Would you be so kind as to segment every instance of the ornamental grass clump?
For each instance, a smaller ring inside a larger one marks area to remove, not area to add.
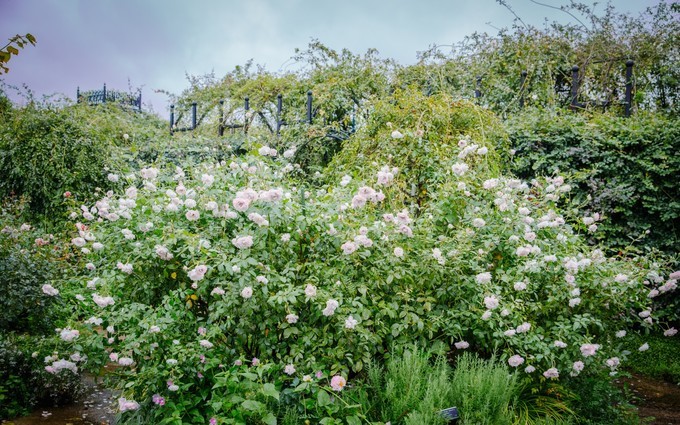
[[[509,369],[494,358],[488,361],[479,358],[469,353],[464,353],[456,359],[456,365],[450,380],[450,402],[459,408],[462,423],[498,425],[513,423],[512,405],[518,389],[517,375],[510,373]]]

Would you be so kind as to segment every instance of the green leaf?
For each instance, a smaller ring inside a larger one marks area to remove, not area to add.
[[[328,405],[332,403],[329,395],[325,390],[321,389],[320,389],[318,394],[317,397],[317,404],[319,407],[323,407]]]
[[[262,418],[262,422],[263,422],[268,425],[277,425],[277,418],[270,412]]]
[[[265,383],[262,390],[262,393],[266,396],[274,398],[278,401],[279,399],[279,391],[277,391],[273,383]]]
[[[361,425],[361,422],[359,418],[355,416],[350,416],[346,418],[346,420],[348,425]]]
[[[265,409],[265,405],[263,403],[253,400],[244,400],[241,405],[244,409],[256,412],[257,411],[261,411]]]

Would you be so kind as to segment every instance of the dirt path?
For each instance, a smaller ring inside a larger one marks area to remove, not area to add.
[[[639,414],[641,418],[655,417],[654,421],[648,423],[655,425],[680,425],[680,386],[640,375],[633,374],[632,378],[622,378],[621,381],[627,384],[632,392],[638,399],[631,403],[639,407]]]

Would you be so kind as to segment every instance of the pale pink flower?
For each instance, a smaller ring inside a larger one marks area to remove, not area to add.
[[[598,344],[582,344],[580,348],[581,354],[585,357],[593,356],[597,353],[596,352],[600,347],[600,345]]]
[[[203,339],[199,341],[199,343],[201,346],[202,347],[209,349],[213,347],[215,345],[209,341],[205,339]]]
[[[508,360],[509,365],[512,367],[517,367],[523,363],[525,362],[524,358],[519,355],[512,355]]]
[[[215,180],[214,176],[206,174],[202,174],[201,180],[205,187],[209,187],[213,184]]]
[[[162,259],[166,261],[171,261],[174,257],[174,256],[169,250],[169,249],[161,245],[156,245],[155,247],[155,251],[158,256]]]
[[[350,241],[348,241],[341,245],[341,250],[342,248],[344,255],[349,255],[353,253],[357,250],[357,246],[354,242]]]
[[[462,162],[455,163],[457,164],[452,165],[452,172],[458,176],[462,176],[468,171],[469,167],[466,163]]]
[[[251,287],[248,286],[242,289],[244,290],[241,291],[241,295],[244,299],[248,299],[252,297],[253,293],[253,291]]]
[[[253,244],[253,240],[252,236],[241,236],[232,239],[232,244],[238,248],[241,249],[245,249],[250,248]]]
[[[286,319],[287,323],[292,324],[298,323],[297,322],[300,317],[294,314],[288,314],[286,317]]]
[[[43,293],[44,293],[49,296],[55,296],[59,294],[59,291],[49,284],[43,284],[41,288]]]
[[[248,214],[248,218],[259,226],[268,226],[269,224],[268,220],[264,217],[256,212],[251,212],[253,213]]]
[[[478,284],[485,284],[490,282],[492,278],[492,276],[490,272],[484,272],[476,275],[475,279]]]
[[[472,222],[473,226],[479,228],[484,227],[486,223],[482,218],[474,218]]]
[[[542,374],[547,378],[552,379],[559,378],[559,373],[557,369],[555,368],[551,368],[547,370]]]
[[[345,321],[345,328],[348,329],[354,329],[358,323],[359,322],[350,315]]]
[[[528,332],[531,328],[531,324],[527,322],[524,322],[516,328],[516,332],[519,333],[524,333]]]
[[[133,364],[134,362],[132,358],[128,357],[120,357],[118,360],[118,364],[122,366],[129,366]]]
[[[499,301],[494,294],[490,296],[484,298],[484,303],[486,307],[488,310],[492,310],[498,307],[499,305]]]
[[[346,385],[346,379],[339,375],[335,375],[331,380],[331,384],[330,382],[331,388],[335,391],[342,391],[342,390]]]
[[[335,311],[338,307],[339,305],[338,301],[337,301],[333,299],[329,299],[326,304],[326,308],[322,310],[323,315],[328,317],[334,315]]]
[[[132,400],[128,400],[125,398],[120,398],[118,399],[119,405],[119,410],[122,412],[129,411],[138,410],[140,406],[139,405],[136,401]]]
[[[458,349],[465,349],[469,348],[469,343],[466,341],[460,341],[458,342],[457,342],[453,345]]]
[[[131,264],[127,263],[125,264],[121,262],[118,262],[117,264],[117,268],[123,272],[127,274],[131,274],[133,271],[133,267]]]
[[[203,279],[207,271],[207,266],[205,265],[199,265],[193,269],[188,272],[188,276],[191,280],[195,282],[199,281]]]
[[[188,210],[185,215],[188,220],[191,221],[196,221],[200,218],[200,214],[199,211],[195,210]]]
[[[317,294],[317,289],[314,285],[308,284],[307,285],[304,291],[306,296],[309,298],[312,298],[316,296]]]
[[[115,303],[113,298],[109,296],[104,296],[106,297],[100,296],[101,295],[95,293],[92,297],[94,302],[100,307],[102,308],[106,307],[110,305],[114,305]]]
[[[284,373],[288,375],[292,375],[294,374],[296,370],[293,364],[287,364],[284,368]]]
[[[152,402],[160,406],[163,406],[165,403],[165,399],[161,396],[158,394],[154,394],[152,397]]]
[[[572,368],[576,373],[581,372],[584,368],[585,364],[581,361],[577,361],[573,363]]]
[[[79,331],[66,328],[67,329],[63,329],[60,333],[60,338],[64,341],[70,342],[78,338],[79,336]]]
[[[620,359],[617,357],[613,357],[611,358],[606,360],[605,364],[612,369],[614,369],[619,366],[620,362]]]
[[[675,328],[673,327],[664,331],[664,336],[671,337],[677,334],[678,330]]]
[[[232,202],[234,209],[241,212],[245,212],[249,207],[251,202],[251,200],[247,198],[242,198],[236,197]]]
[[[638,350],[638,351],[643,352],[648,350],[649,348],[649,347],[648,343],[645,343],[639,347]]]
[[[357,235],[354,239],[354,241],[357,245],[366,247],[370,247],[373,245],[373,241],[365,235],[363,234],[359,234],[361,235]]]
[[[413,232],[411,228],[407,225],[405,224],[401,224],[398,230],[398,232],[407,236],[407,237],[411,237],[413,236]]]

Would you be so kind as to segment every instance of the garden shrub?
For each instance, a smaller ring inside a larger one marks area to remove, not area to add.
[[[587,213],[599,213],[608,218],[599,225],[599,231],[590,237],[594,240],[606,243],[609,248],[623,249],[633,244],[646,251],[655,248],[674,255],[680,240],[680,193],[676,176],[680,174],[680,159],[677,154],[680,147],[680,124],[671,116],[655,113],[640,113],[629,118],[618,117],[607,114],[576,114],[534,109],[512,116],[507,122],[508,134],[516,154],[512,164],[513,169],[521,178],[530,179],[536,176],[550,176],[556,171],[572,173],[574,201]]]
[[[59,346],[44,338],[27,335],[10,335],[3,333],[0,337],[0,419],[9,419],[29,413],[31,409],[37,406],[51,406],[67,404],[82,397],[83,389],[80,374],[67,369],[55,373],[47,372],[46,366],[59,358],[59,352],[50,349]]]
[[[609,370],[605,369],[600,372],[573,378],[568,381],[568,389],[573,392],[575,398],[571,404],[579,424],[590,425],[626,425],[642,423],[638,416],[637,408],[629,403],[630,394],[625,394],[623,390],[614,385],[608,375]]]
[[[42,287],[51,284],[56,277],[54,271],[54,262],[58,254],[54,252],[52,237],[34,229],[31,225],[19,221],[26,206],[26,201],[7,199],[0,207],[0,221],[3,226],[0,230],[0,291],[3,295],[0,301],[0,308],[3,313],[0,317],[0,329],[4,332],[14,332],[41,335],[53,332],[57,320],[68,314],[60,308],[60,301],[53,297],[46,297]]]
[[[309,392],[299,403],[322,404],[317,417],[356,416],[331,400],[333,382],[352,382],[372,360],[388,357],[390,350],[419,342],[438,352],[471,349],[488,355],[498,351],[498,358],[529,377],[550,379],[598,367],[612,354],[624,359],[617,342],[618,331],[634,326],[653,327],[656,317],[647,294],[657,286],[643,283],[651,274],[664,275],[665,271],[652,264],[607,257],[584,242],[582,221],[570,223],[559,212],[559,199],[569,194],[570,186],[562,177],[538,178],[531,185],[502,175],[492,146],[451,129],[450,155],[445,157],[409,135],[417,130],[401,128],[406,137],[393,137],[387,124],[381,135],[430,156],[420,159],[428,184],[427,202],[419,208],[404,203],[402,192],[412,175],[391,169],[402,159],[373,150],[374,162],[361,159],[327,184],[312,189],[286,176],[294,168],[283,155],[275,155],[269,146],[243,145],[248,154],[228,161],[178,169],[145,167],[135,176],[120,177],[123,188],[78,211],[81,221],[71,243],[90,264],[84,275],[69,282],[81,296],[81,342],[90,341],[90,358],[108,357],[119,364],[115,375],[123,391],[123,420],[146,414],[189,421],[228,420],[249,411],[260,419],[277,414],[253,390],[226,406],[212,389],[225,373],[255,381],[262,389],[269,382],[282,394],[294,394],[303,377]],[[675,288],[659,286],[660,298]],[[247,374],[258,373],[260,366],[268,371],[262,378]],[[164,399],[164,405],[152,402],[155,395]]]
[[[402,90],[397,90],[391,98],[381,99],[372,102],[371,113],[366,124],[352,138],[345,142],[342,149],[328,168],[330,176],[336,181],[346,174],[367,181],[373,179],[375,164],[389,165],[391,173],[397,172],[399,176],[394,183],[398,188],[388,200],[394,206],[415,204],[424,208],[442,183],[444,169],[451,166],[450,161],[460,153],[459,140],[464,139],[476,141],[480,150],[489,150],[483,155],[470,155],[467,161],[473,161],[486,172],[498,174],[502,168],[500,159],[504,157],[503,132],[500,122],[493,114],[466,101],[457,101],[445,94],[426,96],[416,90],[409,88]],[[489,149],[487,140],[498,140],[498,149]]]
[[[122,165],[118,160],[117,147],[127,145],[131,140],[140,142],[148,140],[157,134],[154,120],[146,116],[137,116],[135,112],[126,111],[115,105],[92,107],[83,104],[63,107],[31,103],[23,107],[13,109],[0,124],[0,196],[20,195],[29,197],[31,210],[36,213],[48,213],[53,216],[61,211],[64,193],[68,192],[80,197],[94,192],[96,187],[107,188],[107,173],[117,171]]]
[[[61,327],[78,308],[65,301],[64,293],[69,289],[64,285],[57,285],[54,281],[61,281],[71,268],[67,263],[70,247],[66,244],[61,244],[58,238],[23,221],[27,204],[25,200],[7,198],[0,207],[0,222],[3,226],[0,230],[0,291],[3,295],[0,301],[0,377],[0,418],[7,419],[26,413],[37,405],[47,406],[69,402],[79,397],[81,389],[80,375],[71,368],[63,370],[45,369],[60,360],[74,361],[73,365],[86,361],[86,356],[80,354],[84,349],[78,345],[68,344],[69,354],[58,356],[65,342],[60,339]],[[53,285],[61,287],[62,291],[58,292]]]

